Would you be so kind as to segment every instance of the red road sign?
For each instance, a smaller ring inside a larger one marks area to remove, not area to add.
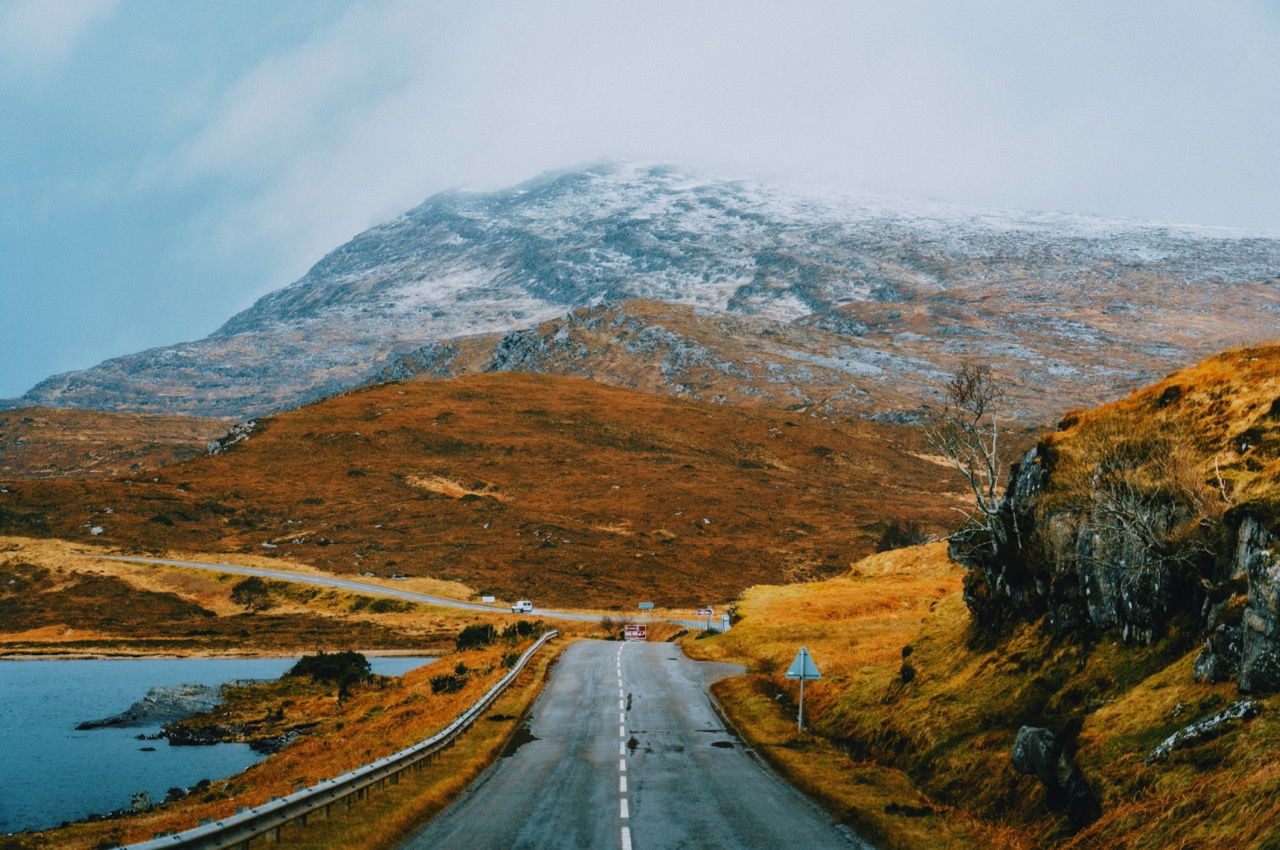
[[[624,638],[629,641],[634,640],[647,640],[647,624],[629,624],[624,627]]]
[[[713,615],[713,609],[709,607],[705,608],[702,608],[697,611],[698,616],[702,616],[709,617]]]

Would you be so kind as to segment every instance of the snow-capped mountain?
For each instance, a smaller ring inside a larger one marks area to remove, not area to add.
[[[1056,214],[992,212],[893,197],[828,195],[762,182],[710,178],[674,167],[611,164],[549,174],[500,192],[444,192],[386,224],[369,229],[325,257],[296,283],[271,293],[203,340],[145,351],[44,380],[15,403],[242,417],[293,406],[372,379],[398,354],[454,337],[507,333],[565,315],[578,308],[633,298],[692,305],[704,311],[823,332],[830,345],[889,351],[936,371],[958,356],[1000,357],[1016,366],[1021,384],[1044,397],[1074,377],[1117,392],[1211,351],[1252,338],[1273,337],[1280,326],[1280,239],[1230,231]],[[809,352],[837,375],[886,389],[903,371],[875,366],[876,356],[853,358]],[[767,347],[749,356],[768,361]]]

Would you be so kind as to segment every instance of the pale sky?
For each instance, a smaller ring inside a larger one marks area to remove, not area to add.
[[[203,336],[262,294],[293,281],[327,250],[443,188],[503,186],[548,170],[606,158],[686,163],[736,175],[758,174],[1005,208],[1047,209],[1280,231],[1280,0],[1041,2],[1035,0],[615,2],[611,0],[379,0],[224,0],[190,3],[161,0],[0,0],[0,397],[20,394],[45,376],[141,349]]]

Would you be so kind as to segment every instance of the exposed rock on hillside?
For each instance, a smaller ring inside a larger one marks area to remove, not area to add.
[[[83,371],[48,378],[18,403],[120,410],[183,412],[243,418],[299,405],[371,379],[388,356],[468,335],[510,333],[591,305],[641,297],[776,323],[806,341],[795,356],[768,355],[781,366],[766,387],[785,401],[790,381],[798,381],[801,404],[810,377],[842,374],[879,397],[915,361],[937,370],[959,355],[1010,360],[1018,380],[1042,407],[1065,406],[1058,394],[1067,382],[1089,399],[1131,388],[1197,356],[1273,332],[1280,314],[1280,240],[1210,230],[1052,214],[987,212],[897,198],[806,195],[765,183],[708,179],[667,167],[602,166],[547,175],[501,192],[443,192],[398,218],[362,233],[318,262],[300,281],[264,297],[208,338],[113,359]],[[699,365],[693,348],[661,387],[673,393],[687,392],[682,373]],[[589,357],[574,355],[578,374],[595,374]],[[544,359],[513,359],[531,368],[544,368]]]
[[[1015,466],[999,516],[990,524],[970,526],[952,538],[950,555],[970,568],[964,592],[979,634],[989,637],[1004,633],[1012,621],[1043,618],[1064,633],[1116,632],[1127,641],[1146,645],[1164,637],[1175,623],[1180,632],[1205,634],[1206,646],[1196,664],[1196,675],[1213,682],[1235,677],[1244,691],[1280,690],[1280,566],[1275,553],[1280,469],[1280,347],[1236,351],[1169,377],[1162,383],[1092,413],[1068,417],[1061,431],[1045,438]]]

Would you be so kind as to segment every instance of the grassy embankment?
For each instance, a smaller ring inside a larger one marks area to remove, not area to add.
[[[1114,634],[1053,634],[1041,621],[1016,625],[992,646],[977,642],[959,589],[962,570],[935,544],[865,558],[845,577],[803,585],[754,587],[737,604],[743,620],[725,637],[686,642],[691,655],[748,662],[751,675],[719,684],[716,691],[734,722],[780,770],[887,847],[938,847],[976,842],[990,846],[1083,848],[1275,848],[1280,844],[1280,696],[1256,696],[1261,714],[1239,728],[1148,765],[1147,756],[1166,736],[1242,698],[1234,683],[1200,684],[1192,680],[1192,664],[1201,644],[1198,628],[1176,623],[1149,646],[1123,644]],[[1137,469],[1136,486],[1166,486],[1195,494],[1208,487],[1229,503],[1273,515],[1280,484],[1280,348],[1231,351],[1106,408],[1071,416],[1050,440],[1064,484],[1050,499],[1068,499],[1101,429],[1132,439],[1150,435],[1176,448],[1176,463],[1156,452]],[[1039,780],[1015,772],[1009,756],[1016,732],[1023,724],[1052,727],[1070,739],[1075,759],[1101,802],[1102,818],[1076,833],[1049,805]],[[797,687],[782,676],[799,645],[809,645],[826,678],[806,688],[806,705],[815,735],[797,735],[790,724]],[[1145,480],[1163,469],[1188,480]]]
[[[422,652],[448,646],[457,630],[468,623],[495,620],[494,616],[269,579],[267,607],[251,612],[232,599],[232,589],[245,577],[202,570],[132,564],[94,558],[90,547],[60,541],[0,536],[0,654],[68,657],[174,655],[186,657],[275,655],[304,651],[346,649]],[[466,586],[420,578],[395,584],[420,592],[463,598],[472,594]],[[230,564],[319,573],[312,568],[275,559],[233,554],[218,557]],[[166,557],[192,559],[189,553],[167,552]]]

